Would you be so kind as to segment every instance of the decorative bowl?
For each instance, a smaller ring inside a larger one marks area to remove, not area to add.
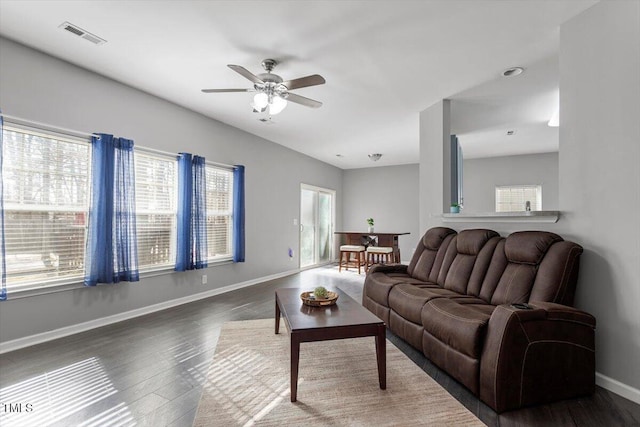
[[[313,291],[309,291],[307,292],[303,292],[300,296],[303,304],[310,306],[328,306],[336,304],[338,298],[338,294],[331,291],[327,291],[327,298],[319,298],[315,296]]]

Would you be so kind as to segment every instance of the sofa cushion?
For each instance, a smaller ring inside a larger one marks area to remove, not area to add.
[[[561,237],[553,233],[538,231],[525,231],[511,234],[506,238],[504,248],[505,255],[508,262],[504,271],[501,276],[490,300],[491,304],[496,305],[527,302],[528,300],[538,272],[538,266],[553,244],[563,241]]]
[[[392,277],[384,273],[378,272],[367,274],[365,285],[364,293],[370,298],[376,302],[388,308],[388,298],[390,290],[396,285],[403,282],[404,279],[412,279],[408,274],[397,274]]]
[[[489,267],[482,281],[480,292],[478,296],[485,301],[490,302],[494,292],[502,275],[508,264],[508,261],[504,252],[505,238],[501,238],[496,245]]]
[[[371,274],[368,274],[365,283],[365,288],[364,292],[369,298],[385,307],[389,307],[389,292],[397,285],[403,283],[407,283],[415,285],[426,285],[428,284],[412,277],[407,274],[395,273],[392,275],[386,274],[382,272],[375,272]]]
[[[456,241],[456,254],[448,269],[444,283],[444,288],[452,290],[461,294],[466,294],[468,285],[475,270],[480,275],[484,275],[491,259],[490,254],[495,246],[500,236],[494,230],[478,229],[461,231],[457,236]],[[478,256],[487,243],[494,239],[486,255],[481,260],[481,265],[477,265]],[[477,283],[480,279],[478,278],[473,281]]]
[[[477,255],[487,242],[492,238],[498,236],[498,233],[492,230],[484,229],[472,229],[461,231],[458,236],[456,247],[459,254],[470,255]]]
[[[549,249],[554,243],[564,241],[561,237],[554,233],[539,231],[524,231],[513,233],[506,238],[505,246],[504,250],[508,261],[511,262],[523,264],[538,265]]]
[[[488,322],[495,307],[478,298],[468,297],[464,298],[438,298],[428,301],[422,309],[421,318],[424,329],[431,335],[452,348],[475,359],[480,359]]]
[[[538,271],[536,277],[529,299],[531,301],[549,301],[566,305],[573,305],[574,294],[579,268],[580,256],[584,249],[579,245],[575,243],[566,241],[556,243],[550,247],[545,256],[538,266]]]
[[[389,307],[402,317],[416,324],[422,324],[421,315],[422,309],[425,303],[435,298],[448,297],[459,297],[460,295],[450,290],[441,288],[434,284],[414,285],[403,283],[394,287],[389,294]]]
[[[530,292],[535,278],[537,269],[535,265],[509,263],[506,268],[501,277],[491,299],[491,304],[496,305],[518,303],[523,303],[528,301]]]
[[[444,255],[453,238],[457,234],[453,229],[442,227],[436,227],[427,231],[419,242],[410,263],[408,267],[408,272],[411,276],[423,281],[436,281],[443,261]]]

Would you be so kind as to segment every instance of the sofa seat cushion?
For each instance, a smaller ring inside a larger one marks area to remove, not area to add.
[[[385,307],[389,307],[389,294],[392,288],[397,285],[405,282],[420,284],[424,284],[426,283],[413,278],[407,274],[395,273],[392,275],[380,272],[369,273],[365,283],[365,294],[374,301]]]
[[[450,290],[441,288],[435,284],[428,283],[417,285],[402,283],[394,287],[389,294],[389,307],[399,315],[404,318],[416,324],[422,324],[421,312],[424,305],[429,301],[435,298],[450,297],[457,297],[466,298]]]
[[[476,359],[480,359],[488,322],[495,307],[479,299],[471,297],[465,298],[442,298],[432,299],[424,305],[421,315],[424,330],[445,344],[461,353]]]

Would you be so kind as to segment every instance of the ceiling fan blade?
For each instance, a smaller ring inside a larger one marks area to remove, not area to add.
[[[219,93],[238,92],[247,92],[254,91],[254,89],[202,89],[202,92],[207,93]]]
[[[291,93],[290,92],[286,98],[289,101],[313,108],[317,108],[322,107],[323,103],[315,100]]]
[[[282,82],[282,85],[286,86],[288,90],[292,90],[305,87],[324,84],[326,82],[324,78],[317,74]]]
[[[229,64],[228,67],[235,71],[254,83],[258,83],[263,84],[265,83],[255,75],[242,66]]]

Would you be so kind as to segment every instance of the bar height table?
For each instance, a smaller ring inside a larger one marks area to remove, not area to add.
[[[411,234],[408,232],[401,232],[397,233],[385,232],[370,232],[337,231],[333,234],[345,236],[345,244],[350,245],[362,245],[366,247],[370,246],[372,241],[377,237],[377,242],[376,246],[391,247],[393,248],[393,262],[400,263],[401,259],[400,250],[398,244],[398,236]]]

